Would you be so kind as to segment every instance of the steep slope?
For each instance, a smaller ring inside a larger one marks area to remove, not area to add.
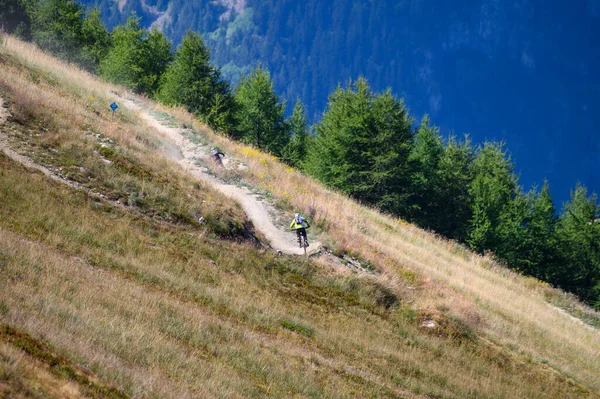
[[[235,184],[226,184],[214,174],[210,174],[206,166],[211,164],[209,154],[210,146],[194,144],[185,134],[193,134],[193,131],[176,126],[168,126],[160,122],[158,118],[150,112],[147,104],[124,99],[128,106],[139,111],[141,118],[143,119],[173,142],[173,146],[168,146],[166,153],[167,156],[183,165],[186,171],[202,181],[217,189],[225,195],[237,201],[242,207],[256,228],[263,234],[274,249],[283,253],[293,255],[304,255],[303,249],[299,248],[296,242],[295,234],[286,229],[274,226],[271,214],[275,213],[275,209],[249,190],[247,187],[241,186],[239,181]],[[319,252],[320,242],[314,242],[307,253]],[[212,166],[217,168],[217,172],[223,172],[220,166],[212,163]],[[226,158],[225,165],[231,160]],[[200,161],[204,166],[198,165]]]
[[[45,369],[51,376],[35,371],[23,375],[2,371],[25,353],[27,362],[43,362],[48,351],[30,351],[10,337],[23,334],[59,356],[74,370],[86,370],[99,387],[127,397],[410,397],[486,397],[501,398],[600,397],[600,333],[596,329],[547,303],[565,297],[534,280],[526,279],[455,244],[361,206],[325,188],[264,154],[216,135],[181,111],[153,107],[164,119],[192,130],[192,140],[216,144],[246,167],[225,169],[217,178],[241,181],[271,199],[280,213],[300,209],[313,218],[321,240],[335,253],[316,257],[278,256],[271,251],[255,249],[252,226],[240,206],[205,183],[198,181],[169,156],[178,153],[161,129],[154,129],[124,104],[112,120],[107,106],[118,96],[130,97],[124,90],[108,85],[36,51],[33,47],[8,37],[0,52],[0,91],[11,114],[0,127],[5,147],[19,156],[0,155],[0,322],[10,334],[0,334],[0,388],[21,389],[25,396],[32,377],[47,388],[70,384],[64,391],[76,392],[80,380],[60,367]],[[354,257],[372,273],[339,272],[339,265]],[[588,320],[597,326],[598,315],[570,302]],[[62,397],[49,388],[47,396]]]

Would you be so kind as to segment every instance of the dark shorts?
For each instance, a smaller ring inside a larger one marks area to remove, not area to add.
[[[306,229],[304,228],[298,228],[300,229],[296,229],[296,232],[297,236],[301,236],[305,238],[306,238]]]

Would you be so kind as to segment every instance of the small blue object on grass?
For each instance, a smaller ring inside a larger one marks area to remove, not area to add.
[[[114,116],[114,114],[115,110],[119,107],[118,106],[116,102],[112,102],[114,103],[110,104],[110,108],[112,109],[111,120]]]

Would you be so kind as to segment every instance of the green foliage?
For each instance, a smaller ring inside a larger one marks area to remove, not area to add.
[[[82,33],[83,52],[89,64],[88,69],[95,68],[99,65],[101,60],[105,58],[112,44],[111,35],[106,29],[100,18],[100,12],[96,7],[86,13],[86,17],[83,21],[81,35]]]
[[[41,0],[35,9],[32,16],[33,36],[34,41],[42,48],[51,52],[55,55],[66,60],[77,61],[81,61],[81,43],[84,12],[82,7],[76,3],[70,0]]]
[[[315,333],[314,329],[303,324],[288,320],[282,320],[281,322],[281,326],[286,329],[293,331],[311,338],[314,337]]]
[[[486,143],[479,150],[473,164],[474,177],[470,189],[470,194],[473,214],[470,223],[470,231],[467,240],[472,249],[478,252],[482,252],[487,249],[496,250],[500,244],[498,229],[503,213],[508,211],[512,200],[517,196],[517,178],[513,172],[514,167],[504,148],[504,143]]]
[[[280,102],[273,88],[269,73],[259,66],[249,76],[242,78],[235,94],[235,100],[237,104],[236,118],[237,122],[237,131],[243,141],[279,156],[289,141],[289,135],[284,118],[285,105]]]
[[[173,61],[167,70],[164,77],[159,95],[159,99],[167,104],[184,106],[187,110],[199,116],[213,127],[223,130],[230,130],[232,126],[233,101],[227,83],[221,80],[219,70],[210,64],[210,51],[206,46],[200,35],[196,32],[188,31],[176,53]]]
[[[171,47],[171,43],[163,33],[154,27],[147,35],[144,45],[144,55],[141,61],[141,65],[143,72],[141,79],[141,86],[143,92],[153,95],[157,92],[161,78],[172,60]]]
[[[234,99],[229,90],[229,85],[223,81],[217,87],[210,102],[208,112],[204,117],[200,116],[206,123],[214,129],[233,134],[235,127],[235,121],[236,105]]]
[[[576,189],[572,192],[570,201],[565,204],[563,214],[559,223],[559,234],[563,242],[563,254],[567,260],[566,265],[554,283],[577,295],[600,310],[600,205],[597,200],[597,194],[587,195],[587,189],[581,185],[577,185]]]
[[[410,127],[412,123],[404,104],[393,96],[389,90],[377,96],[372,92],[365,79],[362,78],[353,83],[349,82],[346,89],[339,88],[330,96],[329,105],[320,124],[316,128],[317,135],[309,151],[306,169],[314,176],[325,183],[369,204],[379,206],[383,211],[399,214],[405,214],[409,171],[408,161],[411,148],[412,135]]]
[[[158,88],[160,79],[171,59],[170,43],[162,33],[155,29],[149,33],[141,27],[139,18],[132,16],[127,21],[125,25],[115,28],[112,34],[113,40],[113,45],[105,59],[100,63],[100,70],[103,77],[109,81],[127,86],[139,93],[146,93],[153,94]]]
[[[545,183],[540,193],[536,193],[534,189],[525,195],[519,195],[512,201],[506,212],[502,216],[502,220],[499,230],[501,245],[498,250],[498,256],[506,260],[511,267],[526,274],[548,281],[553,281],[553,275],[564,261],[560,259],[558,247],[557,226],[557,220],[554,207],[547,183]]]
[[[29,39],[31,34],[31,20],[26,10],[26,6],[24,0],[0,0],[0,25],[6,32],[24,39]]]
[[[458,142],[453,136],[449,139],[443,153],[440,163],[440,184],[439,193],[442,199],[438,200],[439,211],[437,215],[437,220],[433,227],[435,231],[447,237],[452,238],[465,242],[469,221],[472,216],[471,200],[469,194],[469,188],[473,180],[472,165],[475,157],[475,153],[467,136],[463,142]]]
[[[292,166],[301,167],[306,156],[308,143],[310,139],[309,132],[306,120],[306,115],[304,105],[298,99],[290,117],[287,122],[291,136],[289,143],[283,148],[281,158]]]
[[[90,71],[95,71],[101,59],[105,57],[111,43],[110,36],[100,19],[98,10],[94,9],[86,13],[80,5],[71,0],[42,0],[29,2],[28,13],[31,17],[32,23],[32,38],[42,48],[65,60],[76,63]]]
[[[422,120],[420,125],[415,134],[413,146],[409,159],[412,168],[411,179],[411,195],[409,209],[409,216],[410,220],[424,227],[436,230],[439,219],[439,215],[445,212],[441,190],[442,186],[441,162],[444,151],[442,140],[438,128],[430,125],[429,117],[425,115]]]

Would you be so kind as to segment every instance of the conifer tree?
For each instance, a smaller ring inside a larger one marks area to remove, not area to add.
[[[508,266],[516,270],[522,271],[526,268],[531,268],[530,260],[526,251],[531,247],[531,243],[527,227],[531,222],[533,215],[531,206],[535,196],[534,191],[524,194],[518,190],[511,196],[501,209],[497,221],[497,225],[492,226],[493,230],[490,234],[496,239],[487,244],[490,246],[484,249],[492,249],[497,257],[504,260]]]
[[[194,113],[214,127],[222,129],[227,129],[231,127],[232,100],[227,83],[221,79],[219,70],[210,64],[210,52],[199,33],[188,31],[181,44],[175,54],[174,60],[167,70],[162,83],[159,98],[167,104],[184,106],[187,110]]]
[[[282,152],[282,158],[292,166],[300,167],[306,156],[309,134],[304,107],[300,100],[298,99],[294,107],[292,114],[287,123],[291,136],[289,143],[284,148]]]
[[[83,58],[85,64],[83,65],[86,69],[95,71],[99,65],[101,60],[105,58],[112,44],[110,33],[107,30],[100,18],[100,12],[98,8],[94,8],[86,13],[83,21],[81,35]]]
[[[149,33],[141,27],[139,17],[131,16],[127,21],[125,25],[116,27],[112,33],[113,45],[107,55],[100,64],[101,73],[104,78],[112,82],[125,85],[140,93],[154,94],[161,78],[171,58],[170,43],[162,33],[155,29]]]
[[[144,73],[143,69],[145,54],[145,48],[144,44],[146,32],[140,25],[140,19],[131,15],[123,26],[118,26],[112,31],[113,45],[105,58],[101,61],[100,68],[102,76],[109,81],[127,86],[138,92],[143,92],[144,86],[142,81]]]
[[[144,72],[141,81],[142,91],[151,95],[155,96],[159,88],[159,85],[162,77],[173,58],[171,51],[172,45],[163,32],[160,31],[155,27],[148,32],[144,45],[145,52],[142,61],[142,68]]]
[[[403,103],[395,98],[389,90],[380,95],[374,95],[365,79],[362,78],[353,83],[349,82],[346,89],[338,88],[330,96],[328,107],[320,124],[316,126],[317,135],[309,152],[307,171],[325,183],[367,203],[378,206],[384,211],[402,215],[406,214],[409,175],[408,158],[410,153],[412,137],[411,128],[412,121]]]
[[[553,203],[549,190],[549,183],[545,182],[540,192],[535,195],[532,193],[528,196],[530,211],[530,218],[523,226],[525,230],[524,241],[524,245],[518,261],[516,265],[523,273],[533,276],[545,281],[554,281],[560,267],[564,262],[560,253],[560,240],[557,234],[557,225],[558,219],[556,215],[556,209]]]
[[[31,6],[32,20],[32,35],[35,42],[42,48],[51,52],[56,56],[69,61],[76,62],[81,62],[82,34],[84,12],[82,6],[71,0],[43,0]]]
[[[435,231],[447,237],[456,239],[465,242],[469,222],[472,216],[472,211],[469,191],[473,178],[473,165],[475,154],[468,136],[465,136],[464,142],[458,142],[455,137],[450,137],[445,147],[440,163],[440,202],[442,209],[438,216],[438,221]]]
[[[237,106],[236,116],[237,124],[237,130],[242,140],[279,156],[289,140],[289,134],[285,124],[284,115],[285,105],[280,102],[273,88],[273,83],[268,72],[259,66],[249,76],[242,78],[235,94],[235,99]]]
[[[500,241],[498,233],[498,228],[502,214],[507,211],[507,207],[517,194],[517,179],[513,172],[514,167],[504,148],[504,143],[492,143],[486,142],[479,151],[473,165],[474,178],[469,191],[473,213],[471,218],[467,240],[472,249],[481,252],[485,250],[495,250],[499,247]]]
[[[563,242],[562,250],[566,260],[565,267],[554,283],[571,292],[575,293],[583,300],[600,310],[600,205],[597,201],[597,194],[588,195],[586,188],[582,185],[578,184],[572,193],[570,201],[565,204],[559,225],[559,232]]]
[[[442,176],[440,166],[444,151],[442,140],[438,128],[431,126],[429,117],[425,114],[419,127],[415,133],[414,142],[409,159],[412,171],[411,176],[411,193],[409,209],[409,219],[423,228],[438,230],[440,215],[446,211],[443,204],[442,191]]]

